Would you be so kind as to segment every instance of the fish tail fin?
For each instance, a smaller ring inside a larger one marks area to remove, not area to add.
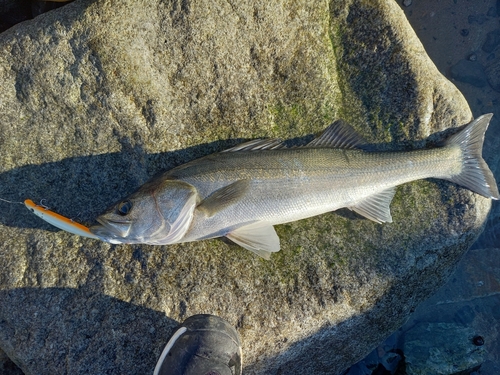
[[[482,150],[485,133],[493,114],[485,114],[472,121],[463,130],[446,140],[445,146],[459,146],[462,152],[462,172],[456,175],[446,178],[448,180],[465,187],[479,194],[492,199],[499,199],[499,191],[494,176],[486,163],[482,157]]]

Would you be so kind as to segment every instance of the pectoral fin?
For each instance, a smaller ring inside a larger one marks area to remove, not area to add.
[[[217,190],[205,199],[199,204],[197,208],[205,213],[209,218],[219,211],[235,203],[247,192],[249,185],[249,180],[239,180],[218,190]]]
[[[278,252],[280,249],[280,243],[279,238],[276,233],[273,226],[265,222],[257,222],[237,229],[226,235],[227,239],[228,238],[237,244],[257,254],[265,259],[269,260],[272,252]]]
[[[348,208],[369,219],[379,223],[388,222],[392,222],[392,217],[390,211],[390,204],[394,196],[395,192],[395,188],[390,188],[367,198],[354,206],[348,207]]]

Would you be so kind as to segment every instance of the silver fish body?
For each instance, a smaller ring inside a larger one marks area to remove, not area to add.
[[[489,198],[498,199],[498,190],[493,176],[481,156],[483,140],[491,115],[485,115],[475,120],[459,133],[449,138],[442,147],[404,152],[372,152],[363,150],[364,141],[349,127],[341,122],[334,123],[319,137],[305,147],[287,148],[277,140],[256,140],[185,164],[166,172],[142,186],[139,190],[100,216],[97,220],[103,225],[92,227],[91,231],[103,240],[118,243],[172,244],[225,236],[242,246],[266,258],[280,249],[279,240],[272,225],[290,222],[347,207],[376,222],[391,222],[390,205],[396,186],[415,180],[433,177],[455,182]]]

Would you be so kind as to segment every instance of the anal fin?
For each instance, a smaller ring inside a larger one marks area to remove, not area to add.
[[[273,226],[265,222],[257,222],[239,228],[227,234],[226,237],[237,244],[251,251],[265,259],[269,260],[272,252],[278,252],[280,249],[280,242]]]
[[[384,190],[365,199],[359,203],[353,206],[348,207],[348,208],[369,219],[379,223],[388,222],[392,222],[392,217],[390,211],[390,204],[394,196],[395,192],[395,188],[391,186],[391,188]]]

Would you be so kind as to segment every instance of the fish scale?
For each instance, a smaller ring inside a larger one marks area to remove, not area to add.
[[[355,150],[315,149],[304,149],[291,155],[284,150],[267,150],[265,156],[248,151],[228,160],[226,154],[220,154],[222,159],[212,158],[212,164],[203,167],[217,169],[225,178],[210,184],[206,178],[210,173],[200,172],[198,168],[184,169],[181,173],[173,172],[174,176],[196,187],[201,197],[206,198],[205,192],[213,192],[238,180],[252,176],[252,184],[247,195],[242,196],[240,202],[220,211],[210,219],[206,219],[204,214],[196,211],[192,227],[183,241],[222,236],[227,229],[245,222],[265,221],[273,225],[294,221],[332,211],[342,207],[353,206],[367,197],[394,186],[418,179],[430,177],[448,177],[461,168],[460,159],[447,157],[461,152],[458,147],[451,147],[446,149],[440,149],[391,153],[373,153]],[[271,164],[267,170],[255,167],[262,159],[279,162]],[[288,167],[297,164],[302,166],[300,170]],[[223,228],[212,232],[208,228]],[[239,171],[232,168],[236,165],[240,165]],[[230,163],[229,169],[224,168]]]

